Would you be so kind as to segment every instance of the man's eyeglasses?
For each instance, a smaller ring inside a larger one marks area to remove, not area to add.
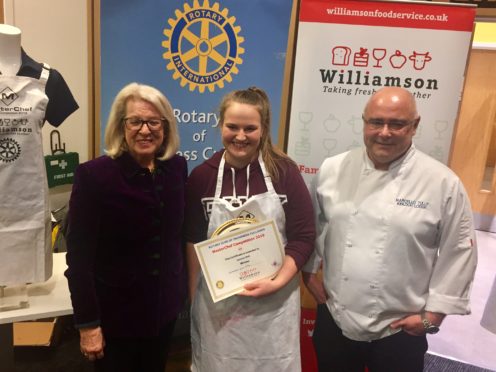
[[[145,123],[150,131],[158,131],[162,129],[164,124],[167,120],[164,118],[157,118],[143,119],[136,117],[128,117],[123,119],[124,124],[127,129],[133,131],[140,131],[142,127]]]
[[[389,130],[395,132],[400,131],[411,124],[416,122],[416,119],[412,120],[399,120],[393,119],[389,120],[377,119],[366,119],[363,115],[362,118],[365,123],[369,128],[374,130],[378,130],[382,129],[386,124]]]

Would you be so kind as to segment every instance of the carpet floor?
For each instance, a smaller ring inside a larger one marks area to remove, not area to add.
[[[49,347],[16,347],[14,352],[15,360],[15,371],[4,371],[0,365],[0,372],[93,372],[92,363],[84,359],[81,355],[79,349],[79,339],[77,331],[72,327],[72,316],[60,317],[57,324],[58,330],[54,340],[54,345]],[[490,370],[480,368],[448,359],[438,356],[430,354],[426,354],[424,372],[490,372]],[[168,365],[165,372],[188,372],[190,364],[190,350],[188,337],[181,336],[177,338],[171,349]]]
[[[491,370],[481,368],[467,364],[430,354],[426,354],[424,368],[424,372],[491,372]]]

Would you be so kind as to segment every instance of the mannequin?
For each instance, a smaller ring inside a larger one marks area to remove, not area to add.
[[[5,75],[16,75],[21,65],[21,31],[16,27],[4,24],[0,24],[0,49],[1,53],[0,66],[0,74]]]
[[[0,49],[2,56],[0,60],[0,75],[16,75],[19,70],[21,63],[21,31],[16,27],[4,24],[0,24]],[[6,294],[6,287],[0,283],[0,309],[4,310],[7,309],[21,307],[27,304],[27,289],[25,285],[21,285],[9,288]],[[8,293],[8,299],[6,296]]]
[[[6,197],[0,198],[0,257],[0,287],[5,286],[5,297],[13,297],[8,293],[9,289],[47,280],[52,273],[51,221],[49,207],[49,197],[42,143],[42,127],[45,121],[58,127],[78,106],[60,73],[47,65],[35,61],[27,55],[21,46],[21,30],[13,26],[0,24],[0,188]],[[4,302],[3,310],[12,308]]]

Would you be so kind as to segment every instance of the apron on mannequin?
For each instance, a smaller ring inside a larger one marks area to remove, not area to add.
[[[191,334],[193,346],[192,371],[203,372],[237,371],[244,372],[275,372],[280,371],[297,372],[301,370],[299,337],[300,299],[298,281],[295,277],[285,286],[273,294],[260,298],[246,297],[236,295],[213,304],[206,282],[201,274],[192,306]],[[267,173],[261,155],[259,160],[268,192],[249,197],[249,165],[247,169],[247,201],[242,205],[236,202],[236,196],[234,190],[234,202],[230,203],[220,197],[223,179],[225,160],[223,155],[219,166],[216,189],[208,227],[209,238],[217,227],[231,219],[250,215],[260,222],[271,219],[275,221],[283,240],[286,245],[285,224],[285,214],[278,195],[275,191],[270,177]]]
[[[10,285],[45,281],[51,276],[52,270],[51,239],[51,225],[48,200],[48,190],[43,153],[41,132],[48,100],[45,89],[49,74],[49,67],[44,65],[39,79],[20,76],[0,76],[0,186],[2,190],[2,198],[0,198],[0,261],[0,285]]]

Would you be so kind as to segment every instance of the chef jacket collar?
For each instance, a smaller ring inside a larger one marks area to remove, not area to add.
[[[415,153],[416,149],[415,144],[414,146],[413,141],[410,147],[405,154],[398,159],[391,163],[387,171],[392,171],[399,167],[403,164],[409,161]],[[369,172],[371,171],[376,170],[374,165],[372,161],[368,156],[366,148],[364,146],[363,150],[364,162],[364,171],[368,171]]]

